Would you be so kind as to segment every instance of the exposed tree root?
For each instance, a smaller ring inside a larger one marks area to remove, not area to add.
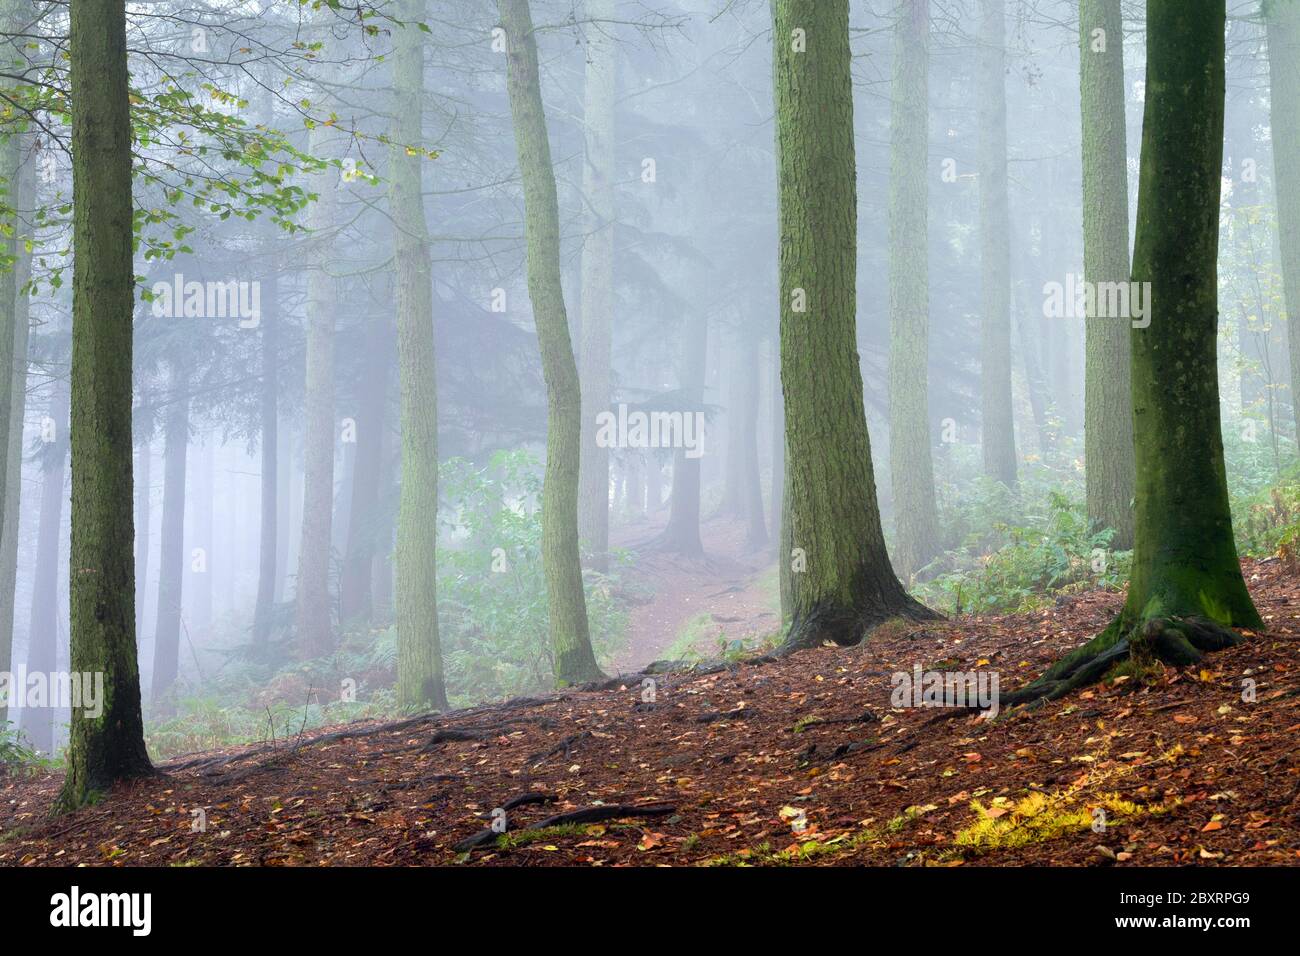
[[[822,605],[792,623],[784,641],[766,657],[776,661],[796,652],[821,646],[828,641],[840,646],[854,646],[860,643],[872,628],[886,621],[900,617],[917,623],[942,619],[942,615],[909,597],[899,606],[877,605],[862,611],[852,611],[838,605]]]
[[[507,818],[505,832],[521,833],[545,830],[551,827],[591,823],[624,818],[665,816],[674,812],[676,806],[664,804],[640,806],[636,805],[611,804],[595,806],[559,814],[546,818],[531,826],[512,832]],[[453,850],[460,853],[468,852],[478,847],[495,843],[500,834],[490,828],[454,844]]]
[[[1060,660],[1034,681],[1022,688],[999,696],[999,707],[1004,708],[1044,700],[1052,700],[1099,681],[1117,665],[1127,660],[1158,661],[1173,666],[1185,666],[1199,662],[1205,653],[1216,651],[1241,643],[1243,639],[1237,632],[1211,621],[1196,617],[1155,617],[1125,629],[1122,617],[1117,617],[1106,629],[1086,644]]]

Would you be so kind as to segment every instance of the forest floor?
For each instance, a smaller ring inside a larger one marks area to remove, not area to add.
[[[1194,667],[1108,683],[1041,707],[987,718],[956,708],[890,708],[891,677],[912,668],[998,671],[1007,690],[1103,627],[1122,601],[1117,592],[1095,591],[1072,596],[1043,612],[880,627],[862,647],[811,649],[779,662],[656,676],[654,701],[647,702],[639,676],[606,690],[576,690],[392,723],[360,722],[262,746],[231,748],[161,765],[165,774],[120,787],[93,806],[51,821],[45,815],[61,779],[54,772],[0,780],[0,865],[411,865],[440,864],[521,865],[1255,865],[1300,863],[1300,712],[1300,586],[1278,561],[1245,562],[1246,577],[1269,630]],[[504,808],[510,832],[488,838],[494,808]],[[1246,679],[1255,682],[1254,700],[1242,701]]]
[[[772,548],[755,553],[745,547],[745,523],[717,516],[702,523],[701,534],[706,553],[704,558],[686,558],[642,546],[661,532],[663,520],[640,519],[611,528],[611,546],[631,553],[631,564],[620,573],[635,591],[651,595],[648,599],[631,607],[628,622],[628,643],[615,654],[612,666],[620,673],[636,672],[655,660],[718,656],[720,648],[736,641],[754,642],[780,629],[779,600]]]

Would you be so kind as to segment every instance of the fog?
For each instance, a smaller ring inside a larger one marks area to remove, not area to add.
[[[1113,459],[1086,446],[1085,424],[1128,419],[1129,377],[1104,350],[1152,320],[1148,284],[1127,282],[1138,211],[1147,63],[1146,4],[1124,2],[1122,31],[1080,34],[1079,4],[1062,0],[854,0],[849,6],[851,126],[778,125],[774,83],[789,79],[793,111],[816,89],[772,49],[817,58],[832,38],[812,28],[800,41],[766,0],[530,0],[539,87],[497,4],[456,0],[347,6],[161,0],[127,5],[134,207],[130,542],[133,614],[145,739],[154,758],[293,736],[320,725],[501,700],[639,672],[860,639],[889,618],[1037,609],[1076,588],[1123,585],[1133,558],[1132,475],[1110,491],[1090,483]],[[95,403],[95,385],[72,386],[74,209],[65,4],[6,0],[6,141],[18,152],[3,194],[15,353],[0,584],[0,671],[12,672],[8,738],[57,761],[67,743],[74,666],[70,658],[71,494],[82,440],[125,448],[111,420],[89,415],[69,457],[70,399]],[[1296,459],[1278,210],[1283,173],[1275,179],[1267,33],[1258,2],[1229,4],[1218,258],[1218,410],[1240,549],[1250,549],[1249,509]],[[873,583],[849,621],[814,614],[798,591],[825,596],[849,535],[865,547]],[[1080,53],[1115,58],[1102,142],[1084,144]],[[825,278],[848,253],[855,278],[834,288],[857,358],[826,338]],[[1127,189],[1084,195],[1087,149],[1124,162]],[[849,131],[855,206],[819,189]],[[832,419],[860,399],[870,448],[864,456]],[[1110,249],[1085,256],[1086,212]],[[826,257],[802,273],[801,241]],[[790,175],[785,210],[778,189],[781,150]],[[1124,331],[1091,341],[1089,322]],[[540,92],[542,140],[528,106]],[[889,556],[871,563],[872,534]]]

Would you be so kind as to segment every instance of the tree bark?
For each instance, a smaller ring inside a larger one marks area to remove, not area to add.
[[[1007,134],[1005,76],[1005,0],[983,0],[979,42],[978,73],[980,137],[978,151],[981,269],[982,278],[981,367],[982,449],[985,474],[1012,488],[1016,484],[1017,470],[1011,378],[1010,297],[1010,256],[1007,172]]]
[[[73,707],[66,773],[55,809],[76,808],[120,780],[153,772],[144,744],[135,638],[132,506],[132,319],[134,299],[130,111],[124,5],[103,0],[83,0],[70,7],[70,60],[73,174],[73,316],[71,450],[72,459],[70,594],[70,664],[72,672],[104,675],[104,697],[97,717],[80,707]]]
[[[337,187],[336,170],[320,175],[315,185],[319,192],[310,214],[312,232],[307,294],[307,329],[303,455],[304,465],[302,519],[296,591],[296,636],[299,657],[307,659],[323,656],[333,649],[329,582],[334,484],[335,423],[334,354],[336,292],[335,281],[329,273]],[[311,130],[309,151],[316,156],[324,155],[329,129],[318,124]]]
[[[557,682],[563,685],[598,679],[601,675],[590,642],[580,559],[577,520],[578,471],[581,437],[581,396],[564,303],[561,280],[557,194],[539,82],[537,52],[528,0],[497,0],[508,43],[508,88],[524,192],[528,267],[528,286],[536,323],[548,401],[547,454],[542,499],[542,550],[547,589],[550,634]]]
[[[613,31],[614,0],[586,0],[586,18],[606,23],[588,23],[583,125],[584,136],[583,193],[586,203],[581,269],[581,347],[582,441],[579,474],[579,535],[592,568],[608,572],[609,496],[610,452],[596,442],[596,415],[609,408],[611,396],[611,329],[614,298],[614,129],[617,53]]]
[[[1129,281],[1128,234],[1128,198],[1122,10],[1120,0],[1081,0],[1080,13],[1084,247],[1084,280],[1091,282],[1120,283]],[[1093,528],[1115,530],[1109,546],[1118,551],[1132,548],[1134,528],[1133,499],[1135,476],[1130,378],[1129,319],[1121,317],[1095,317],[1086,317],[1085,402],[1086,513]]]
[[[928,186],[928,88],[929,0],[909,0],[900,7],[895,28],[895,59],[892,88],[889,258],[890,343],[889,366],[890,461],[896,531],[893,562],[905,580],[930,562],[938,551],[938,530],[928,402],[928,366],[929,314],[927,216]]]
[[[933,614],[909,597],[891,568],[880,523],[863,400],[863,385],[856,345],[856,184],[848,0],[776,0],[774,36],[779,195],[781,355],[785,413],[787,492],[792,549],[803,558],[791,573],[792,621],[783,650],[820,645],[826,639],[845,646],[859,642],[873,623],[900,615],[922,618]]]
[[[269,233],[263,244],[263,257],[268,266],[260,321],[261,351],[261,382],[259,408],[260,426],[260,499],[258,581],[254,611],[253,644],[263,648],[270,639],[276,598],[280,530],[278,526],[280,484],[278,406],[280,352],[279,347],[279,261],[274,252],[275,237]]]
[[[15,221],[12,245],[13,308],[13,370],[10,393],[8,438],[3,465],[5,469],[4,484],[7,490],[3,500],[4,514],[0,527],[0,672],[10,671],[12,662],[16,580],[20,523],[23,424],[25,415],[28,374],[28,350],[30,327],[30,296],[23,290],[30,276],[31,254],[27,246],[27,236],[20,221]],[[13,152],[19,159],[18,167],[1,173],[11,185],[12,204],[20,215],[32,207],[32,165],[30,158],[31,138],[13,135],[16,146]],[[0,700],[0,728],[4,727],[7,717],[7,706]],[[0,150],[8,157],[9,149],[4,145]]]
[[[1005,704],[1056,696],[1101,678],[1114,664],[1130,656],[1184,666],[1199,661],[1205,653],[1241,641],[1234,628],[1263,628],[1243,580],[1233,537],[1221,433],[1217,355],[1217,266],[1224,102],[1225,0],[1148,0],[1147,76],[1133,281],[1150,283],[1151,324],[1130,330],[1136,471],[1136,532],[1132,574],[1124,609],[1105,631],[1057,663],[1029,686],[1002,698]]]
[[[1281,266],[1287,317],[1287,338],[1292,387],[1291,398],[1297,439],[1300,443],[1300,402],[1295,395],[1300,388],[1300,172],[1293,157],[1300,155],[1300,0],[1266,0],[1264,11],[1268,43],[1272,138]]]
[[[399,29],[394,73],[395,117],[391,202],[394,221],[397,277],[397,321],[400,376],[402,449],[400,496],[396,551],[396,616],[398,640],[397,692],[399,704],[408,708],[448,709],[437,620],[436,539],[438,499],[437,402],[431,275],[423,202],[422,155],[412,147],[422,141],[423,61],[422,33],[412,26]],[[423,19],[424,0],[404,0],[404,20]]]
[[[184,528],[189,427],[189,396],[188,372],[182,360],[172,359],[164,428],[164,483],[161,528],[158,596],[152,677],[151,699],[156,706],[166,697],[178,674],[185,569]]]
[[[28,673],[50,674],[56,670],[58,654],[58,581],[63,507],[66,496],[66,467],[68,452],[69,387],[65,380],[55,380],[48,415],[50,425],[53,429],[53,440],[42,449],[40,457],[42,478],[36,554],[29,621],[29,640],[26,666]],[[42,753],[53,754],[55,747],[55,709],[51,706],[39,708],[24,708],[22,712],[22,728],[34,748]]]

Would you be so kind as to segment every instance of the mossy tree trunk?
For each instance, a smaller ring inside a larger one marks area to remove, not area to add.
[[[1005,77],[1005,0],[982,0],[978,61],[979,135],[978,159],[981,267],[981,425],[984,474],[1012,488],[1018,480],[1012,395],[1010,313],[1010,235],[1007,172],[1007,131]]]
[[[615,172],[614,127],[617,49],[613,32],[614,0],[585,0],[586,17],[593,22],[586,27],[587,45],[583,123],[584,140],[583,191],[586,211],[581,264],[581,387],[583,403],[579,495],[579,531],[591,568],[608,571],[609,489],[610,452],[596,442],[596,416],[611,405],[611,329],[614,300],[614,180]]]
[[[425,0],[403,0],[402,17],[408,25],[398,28],[394,70],[395,144],[390,153],[391,194],[397,280],[397,318],[402,446],[399,508],[396,547],[396,622],[398,637],[397,695],[401,707],[448,709],[437,619],[436,540],[438,501],[437,398],[431,273],[423,199],[423,165],[426,160],[417,145],[422,141],[424,48],[423,33],[412,22],[424,20]]]
[[[1129,220],[1123,51],[1123,22],[1120,0],[1081,0],[1080,12],[1084,249],[1084,278],[1090,282],[1121,283],[1129,280],[1128,237]],[[1130,397],[1130,365],[1129,322],[1123,317],[1087,317],[1085,328],[1085,445],[1087,514],[1092,527],[1114,529],[1111,549],[1126,550],[1133,545],[1134,519],[1132,504],[1135,478],[1132,407]]]
[[[1058,695],[1102,677],[1116,663],[1131,656],[1182,666],[1242,639],[1232,628],[1258,629],[1263,625],[1244,584],[1233,538],[1221,434],[1217,357],[1217,264],[1224,104],[1225,0],[1150,0],[1147,7],[1147,76],[1133,281],[1150,283],[1151,321],[1149,328],[1131,330],[1136,482],[1136,533],[1133,566],[1126,603],[1120,615],[1103,633],[1059,662],[1028,687],[1003,697],[1005,704]]]
[[[73,174],[73,316],[71,446],[70,670],[78,673],[103,674],[104,698],[95,717],[79,706],[72,709],[66,774],[55,810],[73,809],[119,780],[152,773],[144,741],[135,635],[132,506],[132,321],[134,294],[130,117],[124,4],[104,0],[81,0],[70,8],[70,61]]]
[[[498,0],[498,7],[508,44],[507,84],[524,193],[529,293],[534,313],[548,398],[546,471],[542,496],[542,556],[547,588],[549,627],[557,683],[567,686],[601,677],[590,642],[579,550],[577,522],[578,475],[581,434],[581,396],[561,285],[558,203],[540,87],[537,52],[528,0]]]
[[[829,641],[844,645],[857,643],[873,623],[898,615],[925,617],[933,614],[909,597],[891,569],[881,529],[863,401],[863,385],[856,345],[856,187],[848,0],[776,0],[774,29],[779,201],[781,353],[791,551],[801,556],[791,575],[792,621],[783,650],[788,651]]]
[[[928,186],[928,84],[929,0],[908,0],[898,7],[895,31],[892,91],[889,244],[889,291],[890,325],[889,379],[890,458],[896,534],[893,561],[902,576],[909,576],[925,566],[938,552],[938,529],[928,403],[928,330],[929,320],[927,216]]]
[[[1273,162],[1283,283],[1287,318],[1287,336],[1291,381],[1291,398],[1297,438],[1300,443],[1300,351],[1300,171],[1295,158],[1300,155],[1300,0],[1266,0],[1263,8],[1268,44]]]

